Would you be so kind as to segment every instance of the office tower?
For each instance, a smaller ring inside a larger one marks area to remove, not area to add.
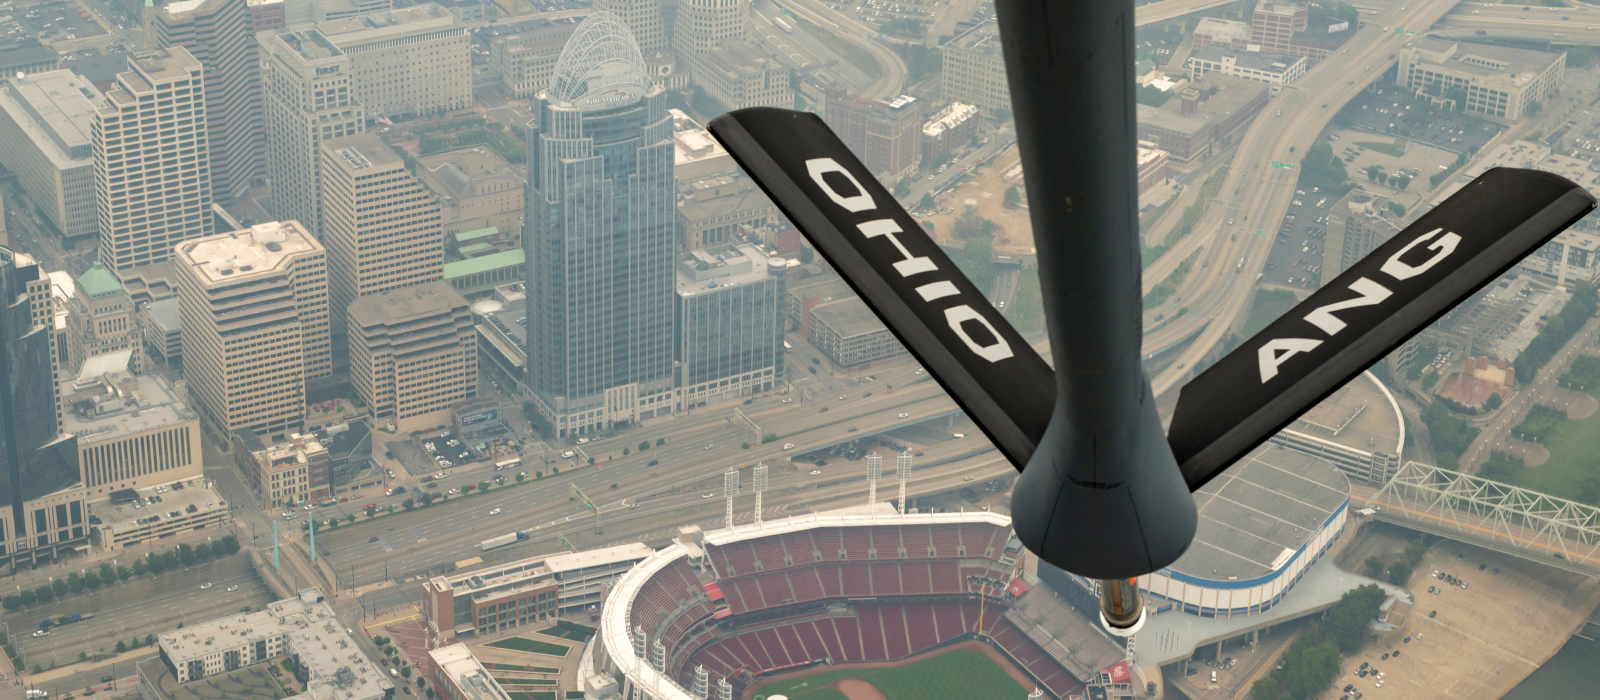
[[[328,256],[331,319],[336,337],[345,335],[345,310],[359,297],[441,279],[444,260],[441,208],[437,199],[411,174],[398,154],[374,134],[366,133],[325,141],[321,148],[321,184],[324,217],[322,237]]]
[[[174,255],[187,379],[193,404],[221,435],[243,430],[279,436],[301,431],[304,420],[306,382],[331,374],[325,251],[297,222],[270,222],[181,244]]]
[[[464,23],[455,15],[433,3],[422,3],[415,6],[319,23],[316,28],[336,47],[351,58],[352,68],[360,78],[351,84],[355,99],[374,117],[436,114],[468,107],[472,104],[471,38]]]
[[[400,432],[428,429],[451,422],[451,407],[477,395],[477,344],[473,315],[465,298],[447,283],[440,281],[362,297],[351,304],[349,310],[350,381],[369,409],[376,425],[394,424]]]
[[[252,26],[251,34],[280,29],[286,27],[285,0],[247,0],[247,6],[250,13]]]
[[[828,125],[873,174],[890,183],[916,170],[921,161],[923,114],[922,104],[914,97],[903,95],[891,102],[858,98],[848,95],[843,84],[835,83],[826,92],[824,120]]]
[[[5,301],[0,307],[0,432],[0,542],[6,543],[0,561],[35,560],[40,556],[53,557],[56,548],[85,538],[83,496],[78,465],[76,438],[59,434],[56,409],[55,366],[50,333],[39,332],[55,322],[47,277],[32,259],[0,246],[0,293]]]
[[[942,94],[946,98],[974,104],[993,113],[998,110],[1012,111],[999,34],[992,24],[967,33],[943,46],[944,61],[941,73]]]
[[[67,348],[67,365],[63,368],[68,376],[76,376],[89,358],[125,351],[132,352],[126,366],[134,374],[142,373],[144,365],[143,336],[134,316],[133,302],[120,281],[98,261],[74,281],[75,292],[68,299]]]
[[[254,19],[247,0],[182,0],[165,3],[154,15],[153,28],[157,45],[164,48],[183,46],[201,64],[204,76],[206,125],[211,163],[213,200],[231,201],[244,195],[255,180],[265,177],[265,135],[263,121],[258,45],[253,34]]]
[[[668,39],[663,20],[663,0],[594,0],[593,10],[614,13],[626,24],[642,52],[647,53],[668,50]]]
[[[677,342],[682,402],[685,409],[769,390],[781,375],[786,303],[785,277],[788,261],[775,257],[769,258],[757,245],[722,246],[680,254],[677,275]]]
[[[128,364],[135,351],[124,350],[96,357],[84,365],[80,373],[68,376],[58,385],[68,410],[62,422],[62,431],[77,436],[79,460],[86,489],[98,500],[113,491],[203,476],[199,418],[161,374],[138,375]]]
[[[100,241],[98,257],[116,273],[138,266],[163,262],[170,258],[174,245],[185,240],[210,235],[213,227],[209,145],[202,66],[184,47],[174,47],[129,55],[129,71],[117,75],[116,82],[97,109],[92,123]]]
[[[596,12],[581,25],[561,57],[550,88],[537,99],[538,120],[528,131],[529,173],[523,238],[527,261],[528,381],[535,406],[561,436],[670,412],[672,406],[674,205],[672,120],[665,110],[665,90],[651,85],[642,59],[622,22],[610,13]]]
[[[1403,226],[1403,222],[1390,208],[1390,199],[1380,194],[1370,193],[1357,189],[1330,205],[1329,210],[1320,278],[1325,281],[1333,279],[1397,234]],[[1288,236],[1295,236],[1297,232],[1289,231]],[[1324,195],[1312,195],[1320,198]]]
[[[321,211],[319,196],[320,142],[364,131],[365,110],[353,95],[351,57],[332,44],[317,28],[294,31],[259,34],[267,139],[267,169],[272,185],[272,210],[279,219],[298,221],[314,235],[320,235]]]
[[[793,105],[794,97],[789,81],[790,69],[771,58],[760,49],[743,40],[731,39],[722,42],[704,54],[693,55],[690,59],[694,72],[694,81],[717,103],[731,110],[760,106],[789,108]]]
[[[557,23],[541,17],[508,25],[497,25],[500,34],[489,39],[490,43],[488,61],[491,72],[499,74],[503,92],[521,98],[531,97],[547,86],[560,54],[576,28],[575,24]]]
[[[66,69],[7,78],[0,90],[0,163],[16,175],[17,181],[40,212],[68,241],[92,241],[98,231],[95,198],[91,133],[95,110],[102,95],[88,80]]]
[[[750,4],[742,0],[680,0],[676,15],[676,23],[672,40],[672,46],[675,52],[685,57],[708,53],[723,42],[742,39],[745,33]]]

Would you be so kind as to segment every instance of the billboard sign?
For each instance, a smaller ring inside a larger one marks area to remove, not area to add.
[[[1347,21],[1330,24],[1328,28],[1328,34],[1336,33],[1348,30],[1349,28],[1349,22]]]
[[[461,426],[466,426],[497,419],[498,413],[498,409],[491,409],[463,415],[460,422]]]

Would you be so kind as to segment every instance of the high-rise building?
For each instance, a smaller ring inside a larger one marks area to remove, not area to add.
[[[96,107],[103,96],[88,80],[66,69],[7,78],[0,88],[0,163],[16,175],[17,182],[42,214],[69,241],[92,240],[98,231],[95,197],[91,132]]]
[[[132,352],[126,366],[134,374],[142,373],[144,365],[143,336],[136,320],[133,302],[120,281],[96,260],[88,271],[74,280],[75,293],[69,297],[67,332],[67,363],[63,369],[68,376],[75,376],[89,358],[125,351]]]
[[[594,0],[593,9],[612,13],[620,17],[627,26],[643,54],[667,50],[669,44],[667,30],[663,23],[663,0]]]
[[[942,94],[944,98],[974,104],[992,113],[997,110],[1012,110],[999,34],[992,24],[966,34],[943,47],[944,60],[941,72]]]
[[[201,65],[204,78],[206,126],[211,162],[213,200],[230,201],[246,193],[253,181],[265,177],[265,135],[263,121],[258,45],[254,37],[254,18],[247,0],[176,0],[162,5],[153,17],[153,33],[160,48],[185,47]]]
[[[182,344],[185,349],[185,372],[194,405],[221,435],[243,430],[279,436],[300,432],[304,422],[306,382],[331,374],[325,249],[296,222],[270,222],[181,244],[173,257],[180,303]]]
[[[537,408],[561,436],[670,412],[673,403],[674,195],[672,120],[665,110],[665,90],[651,85],[644,62],[620,18],[598,11],[581,24],[562,56],[551,84],[537,99],[538,120],[528,131],[529,174],[523,239],[527,262],[528,384]]]
[[[53,558],[58,548],[86,540],[84,499],[75,437],[60,434],[56,406],[56,365],[50,333],[38,331],[55,323],[48,278],[31,258],[0,246],[0,293],[8,302],[0,308],[0,394],[0,542],[5,543],[0,562]]]
[[[321,237],[328,254],[331,319],[336,337],[345,334],[345,311],[357,298],[442,279],[444,259],[441,207],[437,199],[413,176],[397,153],[374,134],[364,133],[322,142],[321,189],[324,217]]]
[[[741,0],[680,0],[676,13],[676,23],[671,42],[673,50],[679,55],[693,61],[692,57],[709,53],[724,42],[744,39],[751,4]]]
[[[365,109],[354,97],[352,58],[333,44],[317,28],[259,35],[268,142],[267,169],[272,185],[272,211],[280,220],[296,220],[314,235],[320,235],[321,209],[318,189],[321,141],[364,132]]]
[[[890,183],[916,170],[921,161],[923,114],[922,103],[915,98],[903,95],[890,102],[848,96],[843,84],[836,83],[827,90],[824,119],[829,126],[874,175]]]
[[[100,239],[99,258],[117,272],[170,259],[174,245],[185,240],[210,235],[213,228],[210,155],[202,64],[181,46],[129,55],[129,71],[117,75],[116,83],[97,108],[93,125],[95,179]]]
[[[319,23],[316,28],[336,47],[351,58],[355,78],[351,84],[355,99],[373,116],[427,115],[465,108],[472,104],[471,38],[464,23],[455,15],[433,3],[422,3],[415,6]]]
[[[577,27],[573,24],[553,22],[542,17],[507,25],[497,25],[499,34],[490,38],[488,61],[491,72],[500,74],[502,92],[518,97],[531,97],[548,85],[556,63],[564,47]]]
[[[449,423],[452,407],[477,395],[478,373],[476,331],[469,303],[449,284],[439,281],[359,298],[349,306],[350,375],[352,384],[369,409],[375,424],[392,423],[403,433]]]
[[[246,0],[250,12],[252,24],[251,33],[256,33],[281,29],[286,27],[285,0]]]
[[[762,106],[787,108],[793,106],[794,96],[789,80],[789,69],[749,43],[742,40],[728,39],[706,53],[694,56],[694,81],[715,101],[730,110]]]
[[[1365,257],[1400,231],[1404,225],[1390,208],[1390,200],[1385,196],[1356,189],[1330,206],[1327,224],[1326,244],[1323,255],[1321,279],[1325,281],[1331,280]]]
[[[688,408],[770,390],[782,373],[786,302],[785,278],[788,263],[782,258],[769,258],[758,246],[746,245],[725,245],[681,254],[677,274],[677,338],[682,406]]]

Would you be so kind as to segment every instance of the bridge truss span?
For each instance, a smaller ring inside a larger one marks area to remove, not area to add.
[[[1486,547],[1591,576],[1600,576],[1600,508],[1461,473],[1412,461],[1405,464],[1368,502],[1380,519]]]

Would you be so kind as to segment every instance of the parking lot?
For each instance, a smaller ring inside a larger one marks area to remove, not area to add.
[[[1380,81],[1350,101],[1343,111],[1353,118],[1353,128],[1374,132],[1374,136],[1384,135],[1405,136],[1415,141],[1462,153],[1480,148],[1505,127],[1458,111],[1451,111],[1436,107],[1404,90]]]
[[[943,0],[857,0],[853,2],[830,3],[830,7],[835,10],[854,14],[862,21],[877,25],[881,25],[897,20],[908,20],[918,22],[924,30],[933,20],[938,7],[943,4]],[[974,16],[993,17],[993,3],[985,3]]]
[[[1276,234],[1276,240],[1262,274],[1261,284],[1297,289],[1316,290],[1320,283],[1328,214],[1337,198],[1320,190],[1300,188],[1296,193]]]
[[[5,31],[0,35],[10,42],[34,38],[47,45],[63,41],[69,41],[107,34],[99,21],[75,2],[64,0],[52,0],[31,6],[18,6],[13,2],[0,2],[0,25]]]

